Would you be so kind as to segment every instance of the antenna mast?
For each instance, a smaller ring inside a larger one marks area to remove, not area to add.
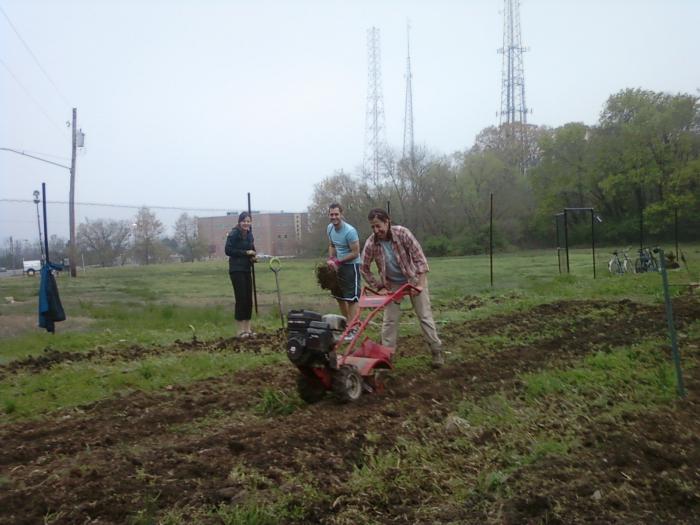
[[[406,76],[405,106],[404,123],[403,146],[403,159],[409,158],[411,167],[413,167],[415,162],[414,133],[413,113],[412,92],[412,78],[410,52],[410,22],[407,22],[407,63]]]
[[[502,83],[501,96],[500,125],[506,124],[513,128],[523,128],[527,123],[527,115],[528,111],[526,106],[523,55],[527,49],[521,46],[521,35],[519,5],[519,0],[504,0],[503,47],[497,51],[503,55],[502,64]]]
[[[381,71],[380,34],[379,28],[371,27],[367,32],[368,66],[368,81],[366,115],[366,142],[364,164],[364,173],[369,173],[375,183],[379,180],[381,157],[382,151],[386,143],[385,136],[385,124],[384,107],[382,91]]]

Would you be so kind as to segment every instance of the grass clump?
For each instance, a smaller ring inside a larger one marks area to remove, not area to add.
[[[675,396],[675,379],[670,361],[658,350],[665,345],[659,341],[648,341],[634,347],[621,349],[610,352],[598,352],[586,357],[580,365],[569,369],[553,370],[523,375],[526,396],[531,399],[559,396],[582,401],[604,397],[622,399],[640,407],[671,401]]]
[[[261,398],[254,410],[260,415],[271,417],[289,415],[302,405],[301,401],[296,395],[290,395],[284,391],[266,388],[261,393]]]

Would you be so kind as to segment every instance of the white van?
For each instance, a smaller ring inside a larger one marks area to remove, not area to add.
[[[33,276],[36,272],[40,272],[42,265],[41,260],[23,260],[23,272],[27,275]]]

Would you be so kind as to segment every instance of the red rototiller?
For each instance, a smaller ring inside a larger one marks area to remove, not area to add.
[[[287,318],[288,337],[287,342],[287,355],[291,362],[297,366],[300,372],[297,382],[298,393],[306,403],[313,403],[322,399],[327,391],[332,391],[341,402],[355,401],[365,392],[378,392],[384,388],[376,372],[393,368],[392,359],[395,349],[380,345],[366,337],[364,333],[371,320],[391,302],[399,302],[413,291],[421,290],[407,283],[391,294],[381,295],[369,288],[363,288],[356,316],[348,324],[344,316],[330,314],[324,315],[308,310],[291,310]]]

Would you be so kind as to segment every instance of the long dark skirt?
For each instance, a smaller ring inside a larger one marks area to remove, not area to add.
[[[252,297],[252,285],[251,272],[230,272],[229,275],[234,289],[235,307],[235,319],[238,321],[250,320],[252,316],[252,308],[253,304]]]

